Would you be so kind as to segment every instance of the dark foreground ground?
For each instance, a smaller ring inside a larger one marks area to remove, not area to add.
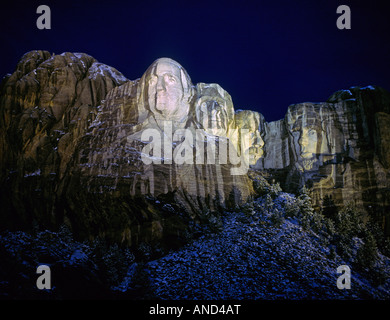
[[[130,250],[96,240],[88,243],[75,241],[67,228],[63,228],[57,232],[39,231],[33,235],[22,232],[6,232],[0,235],[0,299],[66,299],[201,300],[383,300],[390,299],[390,259],[374,246],[372,260],[367,263],[362,257],[368,241],[358,237],[343,238],[327,224],[323,217],[317,222],[314,215],[308,223],[302,214],[292,212],[292,203],[297,200],[294,196],[281,192],[272,199],[265,197],[257,199],[249,209],[223,213],[222,224],[218,232],[208,232],[193,240],[183,247],[158,256],[154,250],[146,244],[141,248],[142,258],[137,258]],[[38,264],[47,264],[51,271],[51,290],[38,290],[36,286]],[[351,289],[337,289],[338,274],[336,269],[341,265],[348,265],[351,270]],[[349,240],[347,249],[342,247]]]

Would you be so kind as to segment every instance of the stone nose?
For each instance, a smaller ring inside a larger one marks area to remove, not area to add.
[[[166,91],[165,80],[164,82],[164,77],[158,77],[157,79],[157,83],[156,87],[157,91]]]
[[[262,140],[261,136],[256,134],[255,136],[254,143],[254,144],[263,146],[264,145],[264,141]]]

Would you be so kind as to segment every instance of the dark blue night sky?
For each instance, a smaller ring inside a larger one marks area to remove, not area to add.
[[[41,49],[59,54],[66,51],[87,53],[104,63],[114,67],[131,80],[139,78],[151,63],[159,57],[168,56],[178,61],[189,73],[193,82],[218,83],[231,94],[236,109],[249,109],[259,111],[269,121],[283,118],[289,104],[308,101],[324,101],[335,91],[353,86],[378,85],[390,90],[390,8],[386,1],[336,1],[332,0],[306,1],[174,1],[73,1],[33,1],[23,2],[16,0],[9,4],[2,4],[0,24],[1,61],[0,74],[12,73],[20,57],[27,51]],[[39,30],[36,26],[36,8],[42,4],[50,5],[52,16],[52,30]],[[352,30],[340,30],[336,28],[337,7],[343,4],[350,5],[352,16]]]

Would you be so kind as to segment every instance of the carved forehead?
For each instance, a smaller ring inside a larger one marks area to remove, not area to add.
[[[246,129],[253,131],[259,130],[260,124],[259,114],[253,111],[247,110],[246,110],[236,113],[235,118],[236,116],[236,122],[239,124],[241,128]]]
[[[303,117],[299,117],[294,123],[292,127],[292,131],[312,130],[323,130],[322,127],[320,120],[319,120],[316,118],[309,118],[303,119]]]
[[[203,96],[199,98],[197,102],[198,105],[207,105],[207,107],[212,108],[216,108],[220,109],[225,112],[227,112],[226,108],[227,109],[225,101],[221,98],[213,96]]]
[[[167,73],[173,74],[179,77],[180,77],[180,71],[183,67],[175,61],[169,58],[161,58],[157,60],[152,64],[152,70],[153,74],[160,75]]]

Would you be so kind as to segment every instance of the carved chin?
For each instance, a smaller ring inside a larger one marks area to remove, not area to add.
[[[253,162],[253,163],[250,164],[256,164],[257,160],[261,158],[263,155],[263,151],[262,147],[254,147],[254,146],[249,148],[249,153]]]
[[[157,103],[155,107],[156,109],[156,110],[160,111],[164,113],[168,111],[169,111],[169,106],[166,106],[168,105],[164,102],[160,102],[158,103]]]
[[[310,160],[310,159],[314,158],[314,153],[310,152],[303,152],[301,155],[302,158]]]
[[[171,106],[164,104],[158,104],[157,106],[156,104],[156,109],[161,112],[164,116],[174,116],[178,115],[178,108],[172,108]]]

